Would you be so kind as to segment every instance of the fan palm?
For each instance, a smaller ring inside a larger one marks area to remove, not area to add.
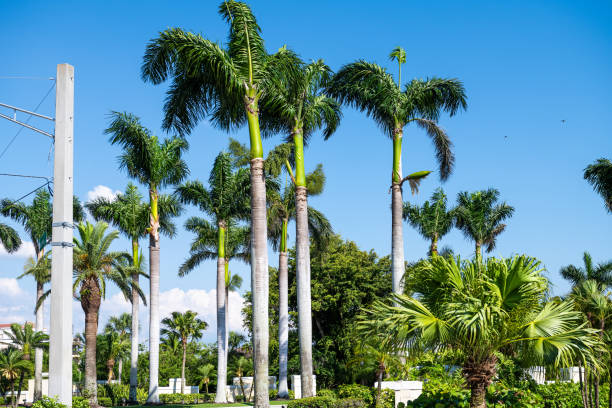
[[[17,232],[11,227],[5,224],[0,223],[0,244],[5,248],[8,253],[12,253],[18,250],[22,243]]]
[[[208,326],[206,322],[198,318],[196,313],[188,309],[186,312],[182,313],[176,311],[171,313],[171,317],[164,318],[162,321],[162,325],[167,326],[161,329],[162,334],[176,336],[181,342],[182,347],[181,386],[181,394],[184,394],[185,380],[185,368],[187,345],[189,340],[201,338],[203,329],[204,331]]]
[[[105,328],[105,333],[115,332],[118,333],[118,339],[121,346],[117,355],[118,360],[117,377],[120,384],[122,380],[123,363],[127,349],[125,345],[127,341],[128,335],[132,340],[132,350],[133,348],[133,340],[134,336],[130,334],[134,328],[131,314],[127,313],[124,313],[118,316],[111,316],[108,321]],[[139,302],[139,298],[134,299],[133,296],[136,291],[132,289],[132,301]],[[137,284],[139,282],[133,278],[137,274],[131,274],[132,281]],[[137,350],[136,352],[136,358],[138,357]],[[136,330],[138,330],[138,326],[136,326]],[[136,346],[138,346],[137,342]]]
[[[90,202],[85,205],[96,221],[101,220],[111,224],[132,241],[132,280],[138,285],[144,262],[140,254],[139,240],[148,235],[150,207],[149,203],[144,202],[142,196],[135,185],[129,183],[124,194],[118,194],[112,201],[105,197],[100,197]],[[133,291],[131,297],[132,317],[131,340],[130,377],[130,401],[137,401],[137,370],[139,335],[139,308],[138,293]],[[171,217],[177,215],[178,204],[172,196],[161,194],[158,199],[159,232],[170,237],[175,235],[175,225],[171,222]]]
[[[8,199],[3,199],[0,203],[0,214],[13,220],[21,224],[32,242],[34,249],[36,261],[40,260],[44,255],[44,249],[50,241],[52,229],[52,204],[50,200],[50,193],[46,190],[42,189],[37,191],[31,204],[29,205]],[[35,350],[35,367],[34,400],[38,400],[42,395],[42,376],[43,354],[43,350]],[[43,318],[44,312],[41,299],[44,293],[44,284],[50,280],[42,281],[36,280],[37,287],[35,329],[38,331],[43,331]],[[84,213],[81,205],[77,197],[73,197],[73,218],[74,222],[80,222],[84,217]]]
[[[166,139],[162,142],[141,124],[137,117],[128,113],[113,112],[111,116],[112,122],[105,132],[110,135],[111,144],[119,144],[125,150],[119,159],[121,167],[127,170],[129,176],[137,180],[149,188],[149,222],[146,231],[149,236],[149,281],[150,285],[149,330],[149,393],[147,401],[151,403],[159,403],[158,385],[159,369],[159,291],[160,269],[160,241],[159,236],[161,223],[160,212],[160,205],[162,200],[169,200],[166,215],[167,219],[180,214],[181,207],[167,196],[160,196],[159,189],[180,183],[187,175],[189,171],[181,156],[188,147],[187,141],[177,136]]]
[[[216,158],[209,177],[209,189],[206,189],[202,183],[198,181],[187,182],[177,188],[176,194],[183,203],[196,205],[204,212],[213,218],[213,225],[204,219],[196,217],[190,218],[185,225],[187,229],[196,233],[197,237],[192,247],[190,256],[179,269],[179,276],[183,276],[194,269],[201,262],[214,256],[211,248],[216,248],[217,269],[217,315],[218,377],[215,402],[226,402],[225,380],[227,375],[226,346],[227,329],[226,324],[226,293],[225,282],[227,273],[226,266],[226,259],[238,253],[225,254],[230,238],[228,232],[228,227],[233,224],[235,219],[247,216],[249,208],[248,201],[249,178],[247,170],[243,169],[232,171],[232,164],[230,155],[222,151]],[[234,248],[229,249],[237,249],[234,235]]]
[[[211,380],[214,379],[215,375],[214,364],[207,364],[198,367],[197,371],[199,376],[201,377],[200,388],[203,384],[207,395],[209,393],[208,386]]]
[[[393,159],[391,184],[392,198],[392,260],[393,292],[401,293],[401,282],[405,269],[404,260],[402,214],[402,183],[411,179],[414,186],[430,172],[416,172],[403,179],[401,161],[403,130],[407,124],[413,123],[422,128],[433,141],[440,172],[440,179],[445,181],[453,170],[454,157],[451,150],[452,144],[447,134],[437,123],[441,111],[448,112],[452,117],[458,110],[467,108],[465,91],[461,82],[456,79],[431,78],[424,80],[414,79],[403,86],[401,79],[402,64],[406,62],[406,52],[400,47],[396,47],[390,55],[390,59],[398,62],[399,76],[396,84],[391,74],[381,66],[361,60],[344,66],[335,74],[328,92],[341,101],[362,111],[374,119],[386,135],[393,140]]]
[[[74,238],[74,282],[73,287],[75,295],[80,302],[85,316],[85,387],[89,392],[91,404],[97,404],[96,359],[96,341],[99,311],[102,300],[105,296],[107,282],[113,282],[120,290],[126,299],[130,298],[132,289],[136,290],[144,300],[144,296],[140,289],[131,279],[129,271],[121,267],[123,263],[130,259],[129,254],[122,252],[109,252],[110,245],[120,234],[114,230],[107,233],[108,224],[100,222],[94,225],[87,222],[78,224],[78,236]]]
[[[511,259],[488,259],[484,265],[477,261],[461,261],[455,258],[433,257],[418,264],[412,277],[413,296],[393,295],[396,305],[377,301],[359,324],[364,337],[385,332],[387,345],[406,350],[421,348],[444,350],[461,350],[463,355],[462,372],[471,391],[470,407],[486,407],[485,396],[487,388],[496,374],[497,351],[521,356],[532,363],[567,367],[577,360],[594,359],[594,350],[602,345],[594,329],[586,327],[581,315],[570,301],[546,302],[548,282],[542,274],[539,261],[523,256],[518,256]]]
[[[584,171],[584,179],[588,181],[593,187],[596,192],[601,195],[603,199],[608,212],[612,212],[612,163],[609,159],[601,158],[594,163],[586,167]]]
[[[186,134],[193,130],[198,121],[206,117],[213,125],[224,130],[230,130],[248,124],[250,138],[251,192],[251,218],[253,263],[251,263],[254,318],[253,322],[255,373],[255,407],[268,406],[268,342],[269,325],[267,316],[268,306],[268,273],[266,218],[266,187],[263,175],[264,160],[259,120],[259,104],[269,95],[268,88],[274,77],[285,74],[291,67],[287,62],[289,54],[284,48],[271,55],[267,54],[261,34],[261,30],[251,10],[245,3],[229,0],[219,4],[219,13],[229,25],[229,40],[227,48],[196,34],[177,28],[170,28],[163,32],[147,46],[142,68],[142,78],[157,85],[163,82],[170,76],[172,80],[165,106],[165,117],[163,125],[166,129],[174,128],[182,134]]]
[[[612,261],[607,262],[594,265],[591,255],[585,251],[583,257],[584,267],[579,267],[572,265],[565,266],[561,268],[560,273],[562,277],[570,282],[574,286],[580,285],[585,281],[590,280],[594,281],[598,284],[607,287],[612,286]]]
[[[12,324],[10,327],[10,331],[4,331],[9,340],[8,344],[17,345],[23,353],[22,357],[24,360],[31,361],[34,350],[38,349],[42,350],[48,348],[49,336],[42,332],[35,331],[31,323],[27,323],[22,326],[18,324]],[[21,371],[18,387],[17,401],[19,401],[25,375],[25,371]]]
[[[439,187],[432,195],[430,201],[426,201],[421,207],[408,203],[404,203],[403,212],[403,218],[409,222],[423,237],[431,241],[429,255],[438,255],[438,241],[445,235],[449,233],[454,223],[454,210],[447,210],[447,197],[443,190]]]
[[[474,192],[475,193],[459,192],[457,200],[458,204],[455,210],[456,220],[456,225],[464,234],[468,238],[475,242],[475,254],[478,261],[482,260],[481,246],[486,245],[486,251],[490,252],[495,248],[497,237],[505,230],[506,226],[503,221],[511,217],[515,208],[505,203],[496,204],[499,198],[499,190],[491,188],[487,190]]]
[[[17,407],[17,398],[15,398],[14,389],[15,380],[23,375],[22,374],[31,370],[31,362],[25,359],[22,351],[10,347],[0,351],[0,377],[7,380],[11,390],[12,404],[13,408]]]
[[[243,397],[245,402],[248,402],[250,398],[246,394],[244,386],[243,377],[251,374],[253,370],[253,363],[243,356],[240,356],[234,363],[232,368],[234,373],[239,379],[239,384],[241,391]],[[253,387],[251,387],[252,392]]]

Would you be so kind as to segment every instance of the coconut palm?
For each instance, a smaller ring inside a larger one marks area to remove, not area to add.
[[[483,264],[476,260],[463,262],[458,258],[431,257],[415,267],[412,286],[414,295],[393,295],[396,305],[380,301],[375,303],[360,323],[363,337],[374,336],[382,332],[388,344],[406,351],[419,348],[462,351],[462,372],[471,391],[470,406],[474,408],[486,407],[485,393],[496,373],[497,351],[523,357],[532,364],[567,367],[577,360],[594,361],[594,350],[602,346],[595,330],[587,327],[572,301],[546,302],[548,280],[543,276],[539,261],[525,256],[517,256],[511,259],[489,259]]]
[[[412,205],[408,202],[404,203],[403,212],[403,218],[409,222],[422,236],[430,241],[430,246],[429,255],[438,255],[438,241],[444,236],[449,233],[454,224],[454,210],[447,210],[447,196],[441,188],[437,188],[431,196],[431,202],[427,201],[421,206]]]
[[[162,325],[166,326],[161,329],[162,334],[175,336],[181,341],[182,349],[181,384],[181,394],[184,394],[185,378],[185,368],[187,345],[190,340],[201,338],[203,329],[204,330],[208,327],[207,323],[197,317],[197,313],[189,310],[183,313],[176,311],[171,313],[171,317],[164,318],[162,321]]]
[[[227,333],[226,323],[226,293],[225,282],[227,273],[226,266],[226,259],[237,254],[226,254],[227,245],[229,241],[228,228],[238,218],[246,218],[249,210],[248,199],[249,177],[247,169],[232,170],[232,163],[229,153],[222,152],[217,155],[209,177],[209,190],[200,181],[188,182],[177,188],[176,193],[182,203],[196,205],[213,219],[213,224],[204,219],[196,217],[190,218],[185,225],[187,229],[196,233],[197,237],[192,246],[190,256],[179,270],[179,276],[183,276],[194,269],[200,262],[213,256],[212,248],[216,248],[217,270],[217,316],[218,378],[215,402],[227,402],[225,389],[226,385],[227,365],[226,357],[227,353],[225,349]],[[232,250],[237,248],[234,238]],[[216,245],[212,244],[216,238]]]
[[[31,361],[24,359],[24,353],[21,351],[10,347],[0,351],[0,377],[1,377],[8,381],[11,390],[12,404],[14,408],[17,406],[17,399],[14,394],[14,388],[15,380],[23,375],[23,373],[31,371]]]
[[[126,299],[130,298],[132,289],[136,289],[140,296],[144,299],[142,292],[131,279],[129,269],[122,268],[122,264],[131,260],[128,253],[109,251],[110,244],[119,236],[118,231],[114,230],[107,233],[108,225],[104,222],[99,222],[94,225],[88,222],[78,224],[78,236],[74,238],[74,283],[73,287],[76,298],[80,301],[85,317],[85,387],[88,391],[91,404],[97,404],[96,361],[96,346],[99,311],[102,299],[105,297],[106,287],[109,282],[114,283],[124,295]]]
[[[149,394],[147,399],[148,403],[159,403],[158,385],[159,369],[159,290],[160,268],[160,241],[159,236],[161,223],[160,214],[161,201],[165,199],[173,201],[165,196],[160,196],[159,190],[164,187],[179,184],[188,174],[188,168],[181,156],[188,147],[186,140],[175,136],[167,139],[162,142],[141,124],[137,117],[128,113],[112,112],[111,117],[111,124],[104,132],[110,135],[111,144],[118,144],[125,150],[119,159],[121,167],[127,171],[128,175],[149,188],[149,223],[146,230],[149,236],[149,281],[150,285],[149,330]],[[180,215],[181,209],[177,202],[168,206],[167,217]]]
[[[609,159],[601,158],[594,163],[587,166],[584,171],[584,179],[588,181],[593,187],[596,192],[601,195],[603,199],[608,212],[612,212],[612,163]]]
[[[590,280],[594,281],[604,287],[608,287],[612,286],[612,261],[607,262],[594,265],[591,255],[585,251],[583,257],[584,267],[579,267],[572,265],[565,266],[561,268],[560,273],[562,277],[570,282],[574,286],[579,285],[585,281]]]
[[[129,183],[124,194],[119,194],[113,199],[102,197],[97,198],[85,205],[95,220],[108,222],[130,239],[132,243],[132,279],[138,286],[139,282],[139,276],[143,274],[144,260],[140,253],[139,240],[147,236],[148,234],[150,208],[149,203],[144,202],[142,196],[135,185]],[[137,370],[139,335],[139,297],[137,292],[133,291],[130,299],[132,311],[130,374],[130,401],[137,401]],[[175,236],[176,227],[172,222],[171,217],[175,216],[179,207],[175,199],[171,196],[160,194],[158,200],[159,232],[169,237]]]
[[[506,226],[503,221],[511,217],[514,212],[514,208],[505,202],[497,204],[499,197],[499,190],[491,188],[487,190],[474,192],[475,193],[459,192],[457,200],[457,206],[455,210],[456,220],[456,225],[464,234],[469,239],[473,240],[475,244],[475,255],[477,260],[482,260],[482,246],[486,244],[486,251],[490,252],[495,248],[497,237],[505,230]]]
[[[339,103],[325,94],[324,89],[328,85],[331,75],[331,69],[321,60],[314,61],[309,64],[305,64],[295,56],[293,60],[295,66],[289,74],[274,82],[274,88],[262,107],[262,124],[265,131],[285,134],[288,142],[293,143],[295,172],[288,166],[294,187],[296,214],[296,270],[298,293],[298,328],[300,340],[301,382],[305,397],[312,397],[312,329],[310,283],[310,247],[308,220],[308,207],[307,200],[308,192],[305,168],[304,149],[313,134],[320,130],[325,139],[329,138],[336,130],[340,122],[341,115]],[[286,396],[286,386],[279,392]]]
[[[45,246],[50,242],[52,226],[52,204],[50,200],[50,193],[46,190],[42,189],[37,191],[31,204],[29,205],[8,199],[3,199],[0,203],[0,214],[13,220],[22,225],[34,248],[36,262],[43,257]],[[43,350],[35,350],[35,371],[34,394],[34,401],[38,400],[42,395],[42,374],[43,354]],[[36,308],[35,328],[38,332],[43,330],[43,318],[44,312],[41,299],[44,293],[44,285],[48,281],[40,281],[36,280],[37,290],[36,304],[41,305]],[[73,197],[73,218],[74,222],[80,222],[84,217],[84,213],[81,205],[77,197]]]
[[[134,338],[131,334],[133,328],[132,315],[128,313],[124,313],[118,316],[111,316],[108,321],[104,330],[106,334],[113,332],[118,333],[118,342],[120,345],[116,358],[118,359],[117,378],[120,384],[122,380],[123,362],[127,353],[126,343],[129,337]],[[138,283],[134,279],[134,274],[131,275],[133,282]],[[139,303],[139,297],[134,300]],[[135,290],[133,290],[132,295],[134,294]],[[138,331],[138,325],[136,329]]]
[[[23,354],[22,357],[24,360],[31,361],[35,349],[40,349],[42,350],[48,348],[48,343],[49,339],[48,335],[42,332],[35,331],[31,323],[27,323],[22,326],[18,324],[12,324],[10,327],[10,331],[4,331],[9,340],[6,344],[19,346]],[[19,401],[25,376],[25,372],[23,369],[19,378],[17,401]]]
[[[22,243],[19,237],[17,232],[11,227],[5,224],[0,223],[0,244],[5,248],[8,253],[12,253],[18,250]]]
[[[205,118],[215,126],[228,131],[248,123],[250,139],[251,188],[251,218],[253,262],[251,263],[252,275],[254,354],[256,378],[255,407],[268,406],[268,342],[269,325],[267,316],[268,306],[268,273],[266,217],[266,187],[263,175],[263,149],[259,123],[259,105],[269,94],[269,86],[275,77],[285,74],[292,66],[286,62],[291,55],[285,48],[272,55],[266,53],[260,27],[250,9],[245,3],[229,0],[220,4],[219,13],[229,25],[229,42],[226,49],[200,35],[177,28],[167,29],[147,45],[142,68],[142,78],[157,85],[163,82],[170,76],[172,80],[165,106],[164,129],[174,128],[182,134],[190,133],[201,119]]]
[[[456,79],[431,78],[424,80],[414,79],[404,85],[401,79],[402,64],[406,62],[406,52],[400,47],[396,47],[390,55],[390,59],[398,62],[399,74],[396,84],[392,75],[381,66],[361,60],[342,67],[333,78],[328,92],[339,100],[364,112],[373,119],[393,142],[393,158],[391,183],[392,203],[392,272],[394,293],[401,293],[401,281],[405,270],[403,246],[402,203],[402,185],[404,181],[412,180],[413,186],[430,172],[416,172],[403,179],[401,159],[403,130],[407,124],[413,123],[422,128],[433,141],[440,172],[440,179],[445,181],[453,170],[454,157],[451,150],[452,144],[447,134],[437,123],[441,111],[449,112],[450,116],[467,107],[465,91],[461,82]]]

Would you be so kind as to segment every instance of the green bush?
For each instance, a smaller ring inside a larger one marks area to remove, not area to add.
[[[329,397],[335,399],[337,398],[337,395],[335,391],[328,389],[322,389],[317,391],[317,396],[324,397]]]
[[[73,398],[72,396],[72,408],[89,408],[89,400],[85,397],[74,396]]]
[[[335,402],[337,401],[332,398],[328,397],[310,397],[294,400],[292,400],[287,403],[287,408],[335,408]]]
[[[288,392],[289,396],[289,399],[293,400],[294,398],[295,400],[295,394],[293,390],[289,390]]]
[[[397,406],[397,408],[406,408],[406,404],[403,402],[399,402]]]
[[[172,394],[160,394],[160,401],[164,404],[194,404],[197,402],[202,402],[204,398],[199,395],[201,394],[186,394],[174,393]]]
[[[270,400],[274,400],[278,399],[278,390],[272,389],[270,390],[269,391],[269,398]]]
[[[537,386],[537,393],[543,397],[544,408],[583,408],[579,384],[571,383],[550,383],[552,384],[540,385]],[[604,390],[600,390],[601,396],[607,399],[607,392],[601,392]]]
[[[489,388],[487,395],[487,400],[490,405],[497,406],[519,408],[544,408],[544,401],[541,395],[528,389],[508,388],[499,384],[495,384]]]
[[[395,406],[395,393],[393,390],[387,389],[382,389],[381,392],[380,398],[378,403],[377,408],[394,408]],[[374,389],[374,396],[376,396],[377,390],[378,389]]]
[[[43,396],[31,406],[33,407],[31,408],[66,408],[66,406],[55,399],[47,396]]]
[[[105,407],[112,407],[113,405],[111,398],[107,397],[98,397],[98,404]]]
[[[340,399],[336,400],[335,404],[335,408],[367,408],[365,403],[363,400],[354,398],[342,398],[344,399]]]
[[[358,399],[364,401],[365,405],[369,407],[374,403],[374,398],[372,393],[372,389],[366,386],[355,384],[348,384],[346,385],[342,385],[338,387],[338,397],[342,399],[349,398],[354,399]]]

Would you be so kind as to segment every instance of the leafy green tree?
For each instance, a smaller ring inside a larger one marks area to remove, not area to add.
[[[31,361],[24,359],[24,353],[21,351],[10,347],[0,351],[0,376],[8,381],[10,387],[12,399],[12,407],[17,408],[17,398],[14,398],[14,386],[16,379],[21,377],[26,372],[31,371]]]
[[[149,348],[150,352],[149,383],[149,395],[147,401],[151,403],[159,403],[158,386],[159,360],[159,297],[160,262],[160,200],[167,200],[167,210],[165,214],[168,219],[172,216],[178,216],[181,211],[180,205],[168,196],[160,196],[159,189],[169,186],[179,184],[188,175],[189,171],[182,155],[189,145],[185,139],[175,136],[167,139],[162,142],[141,124],[137,117],[128,113],[113,112],[111,116],[112,120],[110,125],[104,132],[110,135],[111,144],[119,144],[124,150],[123,154],[119,157],[120,167],[127,170],[128,175],[149,188],[149,223],[146,230],[149,236],[149,275],[150,291]]]
[[[579,285],[585,281],[592,280],[605,287],[609,287],[612,286],[612,261],[607,262],[594,265],[591,255],[585,251],[583,257],[584,267],[579,267],[572,265],[562,267],[560,271],[561,276],[575,286]]]
[[[601,195],[603,199],[608,212],[612,212],[612,163],[609,159],[601,158],[595,162],[587,166],[584,171],[584,179],[588,181],[593,187],[596,192]]]
[[[393,157],[391,185],[392,195],[392,251],[393,289],[395,293],[401,293],[401,281],[404,271],[402,208],[402,185],[404,181],[412,179],[414,183],[427,176],[430,172],[416,172],[403,179],[402,173],[401,156],[403,132],[406,125],[413,123],[422,128],[433,141],[439,166],[441,180],[446,180],[452,171],[454,159],[451,149],[452,144],[447,134],[437,123],[442,110],[453,116],[458,111],[467,107],[465,91],[462,83],[456,79],[431,78],[424,80],[414,79],[404,85],[401,79],[402,64],[406,62],[406,52],[400,47],[396,47],[390,55],[390,59],[398,62],[398,79],[396,84],[392,75],[381,66],[361,60],[344,66],[336,74],[330,87],[330,94],[339,100],[364,112],[373,119],[393,142]]]
[[[205,364],[205,365],[198,367],[198,374],[201,378],[200,387],[205,386],[205,390],[207,395],[209,392],[208,385],[215,376],[214,364]]]
[[[6,224],[0,223],[0,244],[5,248],[8,253],[12,253],[18,250],[22,243],[17,232],[11,227]]]
[[[256,378],[255,407],[260,408],[268,406],[268,319],[266,315],[268,294],[268,272],[266,218],[266,187],[263,175],[264,166],[263,151],[259,120],[259,107],[270,94],[271,83],[280,76],[284,75],[291,66],[287,61],[292,59],[290,54],[285,48],[270,56],[266,51],[260,28],[250,8],[243,2],[228,0],[220,4],[219,13],[229,25],[229,41],[226,48],[199,35],[176,28],[167,29],[147,45],[142,68],[142,78],[158,85],[170,77],[172,81],[165,106],[164,128],[177,130],[182,134],[190,133],[201,119],[206,118],[215,126],[228,131],[248,123],[250,139],[251,191],[251,221],[253,262],[251,262],[255,313],[254,355]]]
[[[123,313],[118,316],[111,316],[108,321],[104,330],[105,333],[116,332],[118,335],[118,341],[121,345],[117,354],[118,363],[117,372],[117,378],[120,384],[122,381],[123,363],[127,356],[128,351],[126,345],[129,337],[133,340],[132,331],[133,329],[132,314],[127,313]],[[131,275],[133,281],[137,284],[138,282],[134,280],[134,274]],[[133,299],[134,302],[139,302],[139,298]],[[138,351],[137,349],[135,357],[137,360]],[[136,326],[136,330],[138,330],[138,326]],[[132,373],[130,371],[130,378]],[[133,289],[132,294],[135,292]]]
[[[120,233],[114,230],[107,233],[108,224],[100,222],[94,225],[87,222],[78,224],[78,235],[74,239],[74,281],[73,288],[85,315],[85,387],[89,394],[91,404],[97,404],[97,394],[96,353],[98,320],[101,301],[105,296],[106,286],[109,282],[114,283],[128,300],[133,288],[137,290],[143,299],[144,295],[140,289],[131,279],[130,274],[120,267],[123,259],[130,259],[127,253],[109,251],[110,246]]]
[[[363,337],[372,336],[382,332],[386,333],[386,342],[407,352],[417,349],[462,350],[462,372],[471,391],[470,406],[474,408],[486,407],[486,390],[496,374],[497,352],[512,353],[523,356],[533,364],[566,367],[578,359],[593,359],[595,351],[601,344],[595,330],[586,327],[579,312],[571,301],[546,302],[548,283],[537,260],[524,256],[517,256],[511,259],[488,259],[483,266],[479,261],[462,261],[458,258],[433,257],[420,263],[414,271],[412,287],[414,295],[393,295],[393,303],[378,300],[367,312],[359,326]]]
[[[403,209],[403,218],[409,222],[422,236],[431,241],[429,255],[438,255],[438,241],[444,236],[449,233],[453,226],[455,217],[453,209],[447,209],[447,197],[443,190],[440,188],[435,190],[430,199],[431,201],[426,201],[421,207],[405,202]]]
[[[202,331],[206,329],[208,325],[206,322],[198,318],[196,313],[188,309],[185,313],[174,311],[171,315],[171,317],[163,318],[162,325],[166,326],[161,329],[162,334],[167,335],[171,333],[179,339],[180,339],[182,347],[181,384],[181,394],[184,394],[185,378],[185,367],[187,348],[187,344],[190,339],[199,339],[202,335]]]
[[[22,326],[18,324],[11,324],[10,331],[5,331],[5,333],[10,340],[6,344],[19,346],[23,354],[22,359],[30,362],[35,349],[39,349],[43,350],[48,348],[49,336],[42,332],[36,331],[30,322]],[[17,398],[18,402],[20,399],[21,393],[26,371],[22,370],[19,379]]]
[[[511,217],[514,212],[514,208],[505,202],[497,204],[499,197],[499,190],[491,188],[487,190],[474,192],[475,193],[459,192],[457,200],[457,206],[455,210],[456,220],[456,225],[464,234],[468,238],[475,242],[475,256],[478,261],[482,261],[482,252],[481,247],[486,244],[486,251],[490,252],[495,248],[497,237],[505,230],[506,226],[503,221]]]

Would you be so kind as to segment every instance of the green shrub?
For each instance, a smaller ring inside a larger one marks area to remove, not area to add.
[[[583,408],[579,384],[571,383],[550,383],[552,384],[540,385],[537,386],[537,392],[542,396],[544,405],[545,408]],[[607,399],[607,392],[600,388],[602,399]]]
[[[244,402],[245,400],[245,396],[243,395],[236,395],[235,400],[237,402]]]
[[[397,406],[397,408],[406,408],[406,404],[403,402],[399,402]]]
[[[360,399],[352,398],[342,398],[344,399],[339,399],[335,401],[335,408],[366,408],[366,405],[364,401]]]
[[[394,408],[395,406],[395,393],[393,390],[387,389],[382,389],[381,392],[380,398],[378,403],[377,408]],[[374,389],[374,396],[376,396],[377,390],[378,389]]]
[[[215,394],[210,393],[206,394],[207,393],[202,393],[201,395],[200,393],[201,401],[204,402],[213,402],[215,398]]]
[[[80,396],[73,396],[72,399],[72,408],[89,408],[89,402],[88,398]]]
[[[528,389],[508,388],[499,384],[495,384],[489,388],[487,395],[487,400],[490,405],[496,406],[501,405],[516,408],[544,408],[544,401],[541,395]]]
[[[278,390],[272,389],[270,390],[269,391],[269,398],[270,400],[274,400],[278,399]]]
[[[289,399],[293,400],[294,398],[295,400],[295,394],[293,390],[289,390],[288,392],[289,396]]]
[[[0,405],[5,405],[5,401],[4,397],[0,397]]]
[[[143,405],[145,404],[148,397],[148,390],[143,387],[138,387],[137,390],[137,400],[138,404]]]
[[[336,395],[335,391],[328,389],[322,389],[317,391],[317,396],[324,397],[329,397],[335,399],[337,398],[337,393]]]
[[[337,401],[332,398],[326,397],[309,397],[300,399],[292,400],[287,403],[287,408],[335,408],[335,402]]]
[[[98,404],[105,407],[112,407],[113,405],[111,398],[107,397],[98,397]]]
[[[355,384],[349,384],[345,385],[338,386],[338,397],[342,399],[348,398],[355,399],[363,400],[366,406],[372,406],[374,399],[372,392],[372,389],[366,386]]]
[[[47,396],[43,396],[31,406],[33,407],[31,408],[66,408],[66,406],[55,399]]]

